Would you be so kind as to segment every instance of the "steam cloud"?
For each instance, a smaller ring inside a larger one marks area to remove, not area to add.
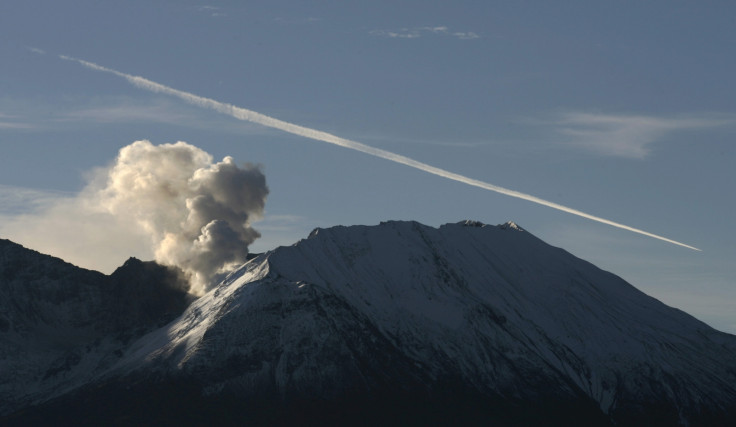
[[[408,166],[439,176],[473,186],[535,203],[588,219],[694,250],[701,251],[698,248],[639,229],[596,216],[524,193],[508,189],[429,165],[395,153],[369,146],[359,142],[343,138],[321,131],[286,122],[257,112],[182,91],[151,81],[142,77],[124,73],[86,61],[62,55],[61,59],[76,62],[88,68],[112,74],[125,79],[132,84],[142,89],[177,97],[191,104],[216,111],[230,116],[240,120],[252,122],[308,138],[329,143],[361,152]]]
[[[177,266],[192,275],[193,283],[199,287],[205,286],[214,275],[245,262],[249,245],[261,235],[250,226],[250,220],[261,216],[268,191],[263,173],[252,164],[240,169],[231,157],[225,157],[222,162],[213,163],[210,155],[197,147],[181,142],[156,146],[147,141],[138,141],[121,149],[116,162],[109,170],[106,186],[99,191],[99,207],[116,216],[131,216],[152,238],[155,259],[161,263]]]
[[[115,162],[108,168],[99,170],[93,180],[76,198],[64,199],[37,215],[18,218],[2,227],[4,233],[11,229],[22,230],[23,237],[19,241],[40,250],[47,251],[70,261],[95,268],[95,253],[84,253],[91,247],[101,248],[120,246],[120,250],[140,252],[141,245],[160,263],[179,267],[190,277],[191,293],[202,294],[215,276],[245,262],[249,245],[261,235],[249,224],[262,216],[268,191],[264,176],[259,167],[248,164],[240,168],[230,156],[214,164],[211,154],[184,142],[156,145],[144,140],[135,142],[121,149]],[[123,260],[114,259],[115,267]],[[99,258],[110,258],[109,252]]]

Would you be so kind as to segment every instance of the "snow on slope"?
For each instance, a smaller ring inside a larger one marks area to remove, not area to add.
[[[722,408],[736,401],[736,337],[713,330],[703,323],[640,292],[620,278],[541,241],[512,222],[497,227],[467,220],[435,229],[415,222],[389,222],[376,226],[337,227],[314,230],[308,238],[253,259],[195,303],[177,321],[136,341],[116,369],[115,374],[151,369],[196,377],[211,395],[230,389],[246,395],[269,393],[281,396],[312,394],[328,397],[350,390],[371,390],[386,384],[424,384],[429,390],[446,378],[455,378],[483,393],[527,399],[547,393],[575,398],[581,394],[592,398],[606,414],[642,402],[668,405],[684,413],[707,408]]]

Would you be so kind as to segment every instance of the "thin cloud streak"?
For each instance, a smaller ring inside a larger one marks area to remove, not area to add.
[[[196,8],[197,11],[205,13],[209,13],[211,17],[226,17],[227,15],[226,13],[222,12],[220,7],[209,5],[203,5]]]
[[[149,80],[142,77],[124,73],[86,61],[67,56],[59,55],[62,59],[79,63],[87,68],[112,74],[122,78],[139,88],[153,92],[165,94],[177,97],[191,104],[216,111],[244,121],[248,121],[296,135],[333,144],[414,168],[442,177],[469,185],[517,198],[535,203],[605,224],[698,251],[699,249],[689,245],[632,227],[599,217],[527,194],[505,188],[471,178],[420,162],[416,160],[385,150],[369,146],[359,142],[343,138],[321,131],[290,123],[250,110],[178,90]]]
[[[32,126],[30,124],[20,121],[18,115],[8,115],[0,112],[0,130],[4,129],[15,130],[19,130],[32,129]]]
[[[59,121],[70,121],[89,120],[100,123],[135,122],[184,123],[189,118],[183,114],[170,113],[165,105],[113,105],[96,108],[91,108],[69,112]]]
[[[46,54],[46,51],[43,50],[35,47],[27,46],[26,47],[29,51],[37,54],[44,55]]]
[[[26,124],[22,123],[18,123],[4,122],[0,121],[0,129],[17,130],[26,130],[33,129],[33,126]]]
[[[91,103],[83,106],[71,105],[67,102],[47,104],[31,99],[0,98],[0,132],[62,132],[90,128],[101,125],[130,123],[148,125],[164,124],[180,126],[188,128],[240,134],[246,133],[260,135],[267,132],[263,127],[253,123],[230,120],[219,114],[203,115],[200,109],[169,98],[160,98],[144,100],[127,97],[95,98]],[[9,111],[13,114],[6,114],[2,111]]]
[[[651,146],[671,132],[725,126],[732,126],[736,124],[736,118],[727,116],[688,116],[667,118],[647,116],[619,115],[583,113],[576,112],[563,115],[556,123],[559,133],[572,137],[568,144],[605,155],[638,159],[643,159],[651,153]]]
[[[399,30],[374,30],[370,31],[371,35],[382,37],[412,39],[419,38],[426,34],[430,34],[454,37],[463,40],[469,40],[481,38],[480,36],[473,32],[451,32],[447,26],[436,26],[432,27],[426,26],[425,27],[403,28]]]
[[[50,190],[41,190],[23,187],[12,186],[0,184],[0,216],[5,215],[14,215],[34,212],[52,205],[58,202],[58,200],[72,197],[72,193]]]

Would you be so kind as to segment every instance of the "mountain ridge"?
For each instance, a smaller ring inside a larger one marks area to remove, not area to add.
[[[648,296],[616,276],[549,245],[511,222],[496,227],[469,220],[434,228],[414,222],[392,221],[375,226],[341,226],[314,230],[305,240],[256,256],[191,305],[178,318],[131,341],[119,358],[96,381],[109,387],[113,396],[126,384],[143,384],[144,391],[181,380],[194,390],[193,406],[202,409],[201,402],[235,401],[227,408],[246,406],[248,415],[278,422],[305,411],[304,406],[315,405],[346,419],[382,410],[395,417],[402,398],[418,418],[433,413],[453,419],[461,409],[479,417],[465,420],[471,423],[490,416],[514,424],[525,420],[523,413],[552,422],[586,419],[592,423],[717,423],[735,419],[736,339]],[[253,403],[277,408],[265,412]],[[463,399],[450,399],[448,389]],[[67,398],[62,408],[74,402]]]
[[[110,275],[77,267],[58,258],[43,254],[6,240],[0,240],[0,414],[26,403],[44,399],[63,392],[70,383],[75,389],[74,380],[91,380],[108,368],[129,342],[150,330],[167,323],[182,312],[191,300],[184,289],[179,273],[169,268],[132,258]]]

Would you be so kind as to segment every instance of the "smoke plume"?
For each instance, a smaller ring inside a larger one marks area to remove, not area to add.
[[[215,164],[211,155],[200,149],[184,142],[156,145],[144,139],[123,147],[112,165],[98,171],[85,189],[77,197],[61,199],[51,207],[34,215],[17,217],[0,227],[3,234],[24,244],[88,267],[100,268],[94,261],[97,250],[133,251],[113,261],[115,267],[130,255],[152,256],[160,263],[180,267],[189,277],[194,295],[203,293],[216,275],[223,273],[244,262],[248,253],[248,246],[261,235],[251,227],[251,222],[261,217],[268,192],[264,176],[259,167],[248,164],[240,168],[230,156]],[[109,263],[109,253],[101,256]]]
[[[245,261],[249,245],[261,235],[250,226],[250,220],[261,217],[268,192],[263,173],[251,164],[240,169],[230,156],[215,164],[209,154],[194,146],[181,142],[156,146],[147,141],[138,141],[121,149],[115,164],[109,170],[106,184],[98,193],[99,207],[115,216],[130,216],[152,239],[155,259],[160,263],[177,266],[192,275],[193,284],[200,288],[204,287],[213,276]]]

